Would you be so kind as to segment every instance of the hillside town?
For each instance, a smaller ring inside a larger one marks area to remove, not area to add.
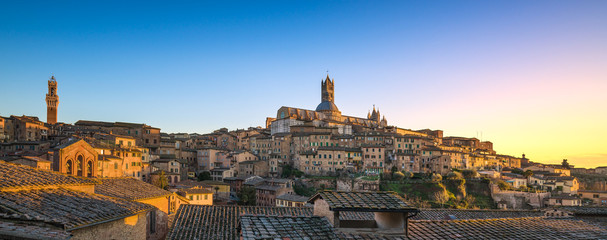
[[[412,130],[391,125],[374,104],[365,117],[343,115],[335,103],[335,81],[327,75],[321,82],[321,101],[315,110],[283,106],[265,120],[265,126],[231,130],[224,128],[208,133],[164,133],[161,128],[143,123],[112,122],[80,120],[72,124],[60,122],[59,84],[53,75],[48,81],[46,122],[35,116],[0,116],[0,238],[21,239],[263,239],[273,238],[306,239],[492,239],[496,238],[541,239],[607,239],[607,188],[599,182],[592,186],[586,179],[607,177],[607,166],[593,169],[576,168],[565,160],[558,165],[533,162],[522,153],[516,156],[496,152],[491,141],[459,136],[444,136],[442,130]]]

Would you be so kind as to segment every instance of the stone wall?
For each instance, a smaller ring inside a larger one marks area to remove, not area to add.
[[[111,239],[130,239],[135,240],[139,239],[144,240],[146,239],[146,230],[147,222],[146,213],[141,213],[136,215],[121,219],[84,228],[72,231],[73,236],[72,240]]]
[[[339,191],[379,191],[379,180],[372,181],[360,179],[343,178],[345,179],[337,179],[336,182],[336,190]]]
[[[150,225],[148,224],[146,228],[147,235],[147,239],[150,240],[158,240],[165,239],[168,233],[169,229],[169,218],[167,214],[161,211],[157,210],[156,211],[152,211],[148,212],[147,217],[149,219],[151,214],[156,214],[156,225],[155,232],[151,233]]]
[[[506,205],[508,209],[520,209],[539,208],[543,207],[546,199],[550,198],[551,193],[547,192],[541,192],[535,193],[531,192],[509,191],[501,191],[497,185],[492,185],[491,190],[491,196],[495,202],[505,201]]]

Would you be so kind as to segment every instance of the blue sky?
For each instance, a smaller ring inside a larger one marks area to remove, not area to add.
[[[428,128],[445,130],[446,135],[474,137],[481,131],[484,139],[493,141],[496,149],[507,154],[519,155],[524,152],[543,161],[560,161],[563,157],[587,164],[607,164],[605,141],[597,136],[606,134],[607,102],[607,1],[250,1],[184,2],[148,1],[137,2],[117,1],[97,2],[87,1],[25,2],[4,2],[0,8],[0,115],[35,115],[45,120],[46,81],[52,72],[59,81],[59,121],[72,123],[80,119],[147,123],[169,132],[207,132],[221,127],[240,128],[263,125],[266,116],[274,116],[280,105],[314,109],[320,101],[320,81],[328,72],[336,82],[336,103],[344,115],[364,116],[375,103],[391,124],[412,129]],[[572,140],[567,143],[552,140],[561,137]]]

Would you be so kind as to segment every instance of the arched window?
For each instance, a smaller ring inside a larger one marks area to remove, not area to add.
[[[87,163],[87,167],[86,172],[87,177],[93,177],[93,165],[92,161],[88,161]]]
[[[73,175],[73,165],[72,160],[67,160],[66,165],[66,173],[71,175],[72,173]]]
[[[77,175],[79,176],[83,176],[83,159],[82,155],[79,155],[77,158],[76,164],[77,170]]]

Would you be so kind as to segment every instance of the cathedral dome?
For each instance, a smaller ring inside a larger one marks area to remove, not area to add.
[[[332,102],[327,101],[323,101],[317,106],[316,111],[324,111],[339,112],[339,111],[336,105]]]

